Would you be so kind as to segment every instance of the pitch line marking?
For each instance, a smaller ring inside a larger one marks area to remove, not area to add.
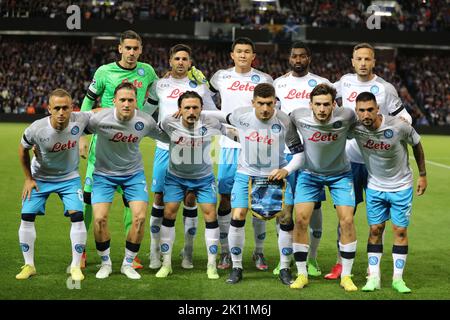
[[[426,163],[440,167],[447,169],[449,169],[450,171],[450,166],[446,165],[436,162],[428,160],[425,160]],[[414,157],[410,156],[410,159],[414,159]]]

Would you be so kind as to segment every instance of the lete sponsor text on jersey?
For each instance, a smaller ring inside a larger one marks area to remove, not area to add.
[[[237,80],[233,82],[230,87],[227,88],[227,90],[238,91],[254,91],[255,85],[248,82],[246,83],[242,83],[238,80]]]
[[[135,87],[139,89],[140,88],[142,88],[143,84],[143,82],[141,81],[139,81],[135,79],[132,83]],[[123,81],[122,79],[122,83],[127,83],[129,82],[128,79],[124,79]]]
[[[117,142],[136,143],[139,139],[139,137],[132,134],[126,135],[125,134],[121,132],[118,132],[108,141]]]
[[[169,98],[177,99],[185,92],[183,91],[182,91],[177,88],[176,88],[166,97]]]
[[[391,148],[391,144],[386,143],[382,141],[375,141],[371,139],[368,139],[366,143],[363,146],[364,148],[376,150],[388,150]]]
[[[67,150],[69,150],[75,147],[77,142],[78,141],[72,141],[70,140],[66,143],[56,142],[53,146],[50,152],[57,152]]]
[[[265,144],[272,145],[274,140],[267,135],[263,136],[264,135],[260,135],[258,131],[254,131],[249,134],[250,135],[245,136],[245,139],[252,142],[256,142]]]
[[[339,134],[330,132],[326,133],[323,133],[319,131],[316,131],[307,139],[314,142],[326,142],[335,141],[338,139],[338,135]]]
[[[284,98],[285,99],[310,99],[310,90],[309,92],[306,90],[298,91],[295,89],[291,89],[288,93]]]

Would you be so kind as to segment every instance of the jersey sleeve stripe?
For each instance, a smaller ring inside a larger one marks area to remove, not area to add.
[[[148,103],[154,105],[158,105],[158,101],[154,100],[150,98],[148,98],[147,101]]]
[[[395,111],[390,114],[390,115],[395,116],[401,112],[404,108],[404,106],[402,106]]]
[[[28,145],[32,146],[33,144],[30,142],[28,140],[25,135],[24,133],[23,138],[23,139]]]

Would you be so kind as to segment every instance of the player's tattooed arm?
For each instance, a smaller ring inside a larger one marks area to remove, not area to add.
[[[25,148],[21,143],[19,146],[19,159],[23,170],[25,175],[25,180],[22,192],[22,200],[26,199],[26,198],[30,199],[32,190],[34,187],[38,192],[39,190],[36,181],[32,178],[31,167],[31,161],[30,157],[29,152],[32,149]]]
[[[425,163],[425,158],[423,148],[420,142],[418,144],[412,147],[413,149],[414,157],[418,167],[419,173],[419,177],[417,183],[416,195],[421,195],[425,193],[427,186],[426,170]]]

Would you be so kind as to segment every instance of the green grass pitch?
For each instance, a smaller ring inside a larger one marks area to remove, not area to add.
[[[424,196],[414,198],[412,217],[409,229],[409,251],[404,278],[413,291],[411,295],[401,295],[391,290],[392,262],[392,235],[390,222],[388,225],[382,262],[382,290],[372,293],[356,292],[347,294],[339,286],[337,281],[310,278],[310,285],[302,290],[293,290],[283,285],[271,272],[278,261],[275,221],[268,222],[265,252],[270,268],[269,273],[256,270],[251,259],[253,247],[253,232],[249,216],[246,225],[246,239],[244,255],[244,278],[242,282],[234,286],[224,283],[229,271],[219,271],[220,280],[208,280],[206,276],[206,251],[204,241],[204,223],[201,217],[194,249],[194,270],[183,270],[180,265],[181,261],[178,255],[183,242],[181,212],[177,221],[177,234],[173,258],[173,274],[166,279],[158,279],[154,276],[156,271],[148,269],[149,233],[148,218],[146,224],[146,232],[139,255],[146,268],[140,271],[142,279],[138,281],[129,280],[119,272],[124,253],[125,238],[122,217],[122,206],[120,198],[116,197],[110,214],[111,244],[111,256],[113,263],[113,274],[106,280],[97,280],[95,274],[100,260],[96,253],[92,227],[89,232],[87,245],[88,267],[84,272],[86,277],[79,289],[68,290],[66,268],[71,259],[69,233],[70,221],[62,215],[62,204],[56,195],[52,195],[47,203],[46,216],[36,218],[37,239],[35,249],[35,261],[38,274],[25,282],[14,279],[24,262],[18,243],[18,228],[20,223],[21,193],[23,182],[23,175],[17,156],[18,147],[25,124],[0,124],[1,145],[0,162],[1,190],[0,195],[1,212],[0,255],[0,299],[168,299],[172,300],[185,299],[241,300],[264,299],[300,300],[311,299],[377,300],[408,299],[450,299],[450,239],[449,235],[450,217],[448,213],[450,188],[450,137],[436,136],[423,136],[423,144],[427,160],[434,162],[427,164],[429,186]],[[322,240],[319,249],[318,260],[323,271],[327,272],[336,260],[336,215],[329,200],[323,204],[324,222]],[[365,214],[365,209],[362,205],[355,216],[358,241],[358,248],[353,270],[355,284],[360,288],[364,285],[367,262],[366,249],[368,230]],[[148,138],[141,145],[148,182],[151,178],[154,143]],[[80,172],[84,177],[86,163],[83,159],[80,164]],[[416,163],[411,158],[411,164],[417,177]]]

